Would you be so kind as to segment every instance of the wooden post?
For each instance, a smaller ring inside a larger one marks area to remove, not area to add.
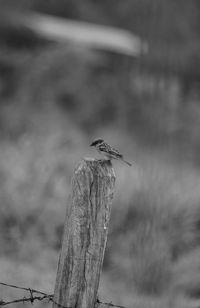
[[[75,170],[72,181],[72,191],[69,204],[68,204],[62,245],[58,267],[54,296],[53,308],[63,307],[72,308],[94,308],[96,302],[100,276],[104,255],[107,238],[109,221],[114,190],[115,178],[114,171],[109,161],[100,161],[92,159],[83,159]]]

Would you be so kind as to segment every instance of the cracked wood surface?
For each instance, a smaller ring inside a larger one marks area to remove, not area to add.
[[[72,181],[72,191],[69,203],[67,206],[67,211],[62,244],[58,267],[54,296],[54,300],[57,304],[53,303],[53,308],[63,306],[71,308],[94,308],[96,302],[100,276],[104,255],[107,238],[109,222],[115,182],[115,176],[114,171],[110,162],[91,159],[85,159],[79,163],[75,170]]]

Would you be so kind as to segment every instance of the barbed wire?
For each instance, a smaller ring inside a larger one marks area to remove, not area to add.
[[[26,302],[30,302],[33,304],[34,301],[36,300],[41,301],[45,299],[48,299],[49,301],[53,301],[53,294],[50,294],[50,295],[35,289],[18,286],[12,284],[8,284],[6,283],[0,282],[0,285],[6,286],[7,287],[14,288],[30,292],[30,297],[25,297],[18,299],[17,299],[10,301],[5,301],[2,299],[0,299],[0,306],[3,306],[15,303]],[[34,293],[39,295],[34,296]]]
[[[4,300],[0,298],[0,306],[4,306],[16,303],[24,302],[22,303],[29,302],[32,304],[33,304],[35,300],[42,301],[46,299],[50,302],[50,301],[56,304],[58,307],[63,308],[73,308],[71,307],[67,307],[55,302],[53,297],[55,296],[52,294],[47,294],[41,291],[35,289],[18,286],[11,284],[0,282],[0,285],[2,285],[6,287],[13,288],[29,292],[30,294],[30,296],[17,299],[10,301],[4,301]],[[116,305],[111,302],[109,303],[103,302],[98,299],[97,299],[96,303],[101,304],[107,305],[108,308],[110,307],[125,308],[127,307],[125,307],[120,305]],[[36,294],[34,297],[34,293]]]

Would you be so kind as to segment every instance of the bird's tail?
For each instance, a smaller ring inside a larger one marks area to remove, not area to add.
[[[122,158],[122,161],[127,164],[127,165],[132,166],[132,164]]]

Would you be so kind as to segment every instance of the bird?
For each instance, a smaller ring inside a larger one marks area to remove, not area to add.
[[[89,145],[93,147],[94,146],[98,152],[102,155],[103,154],[105,159],[108,160],[115,159],[120,160],[127,164],[127,165],[132,166],[132,164],[125,160],[124,159],[122,154],[120,154],[120,152],[112,147],[102,139],[98,138],[100,139],[96,139]]]

